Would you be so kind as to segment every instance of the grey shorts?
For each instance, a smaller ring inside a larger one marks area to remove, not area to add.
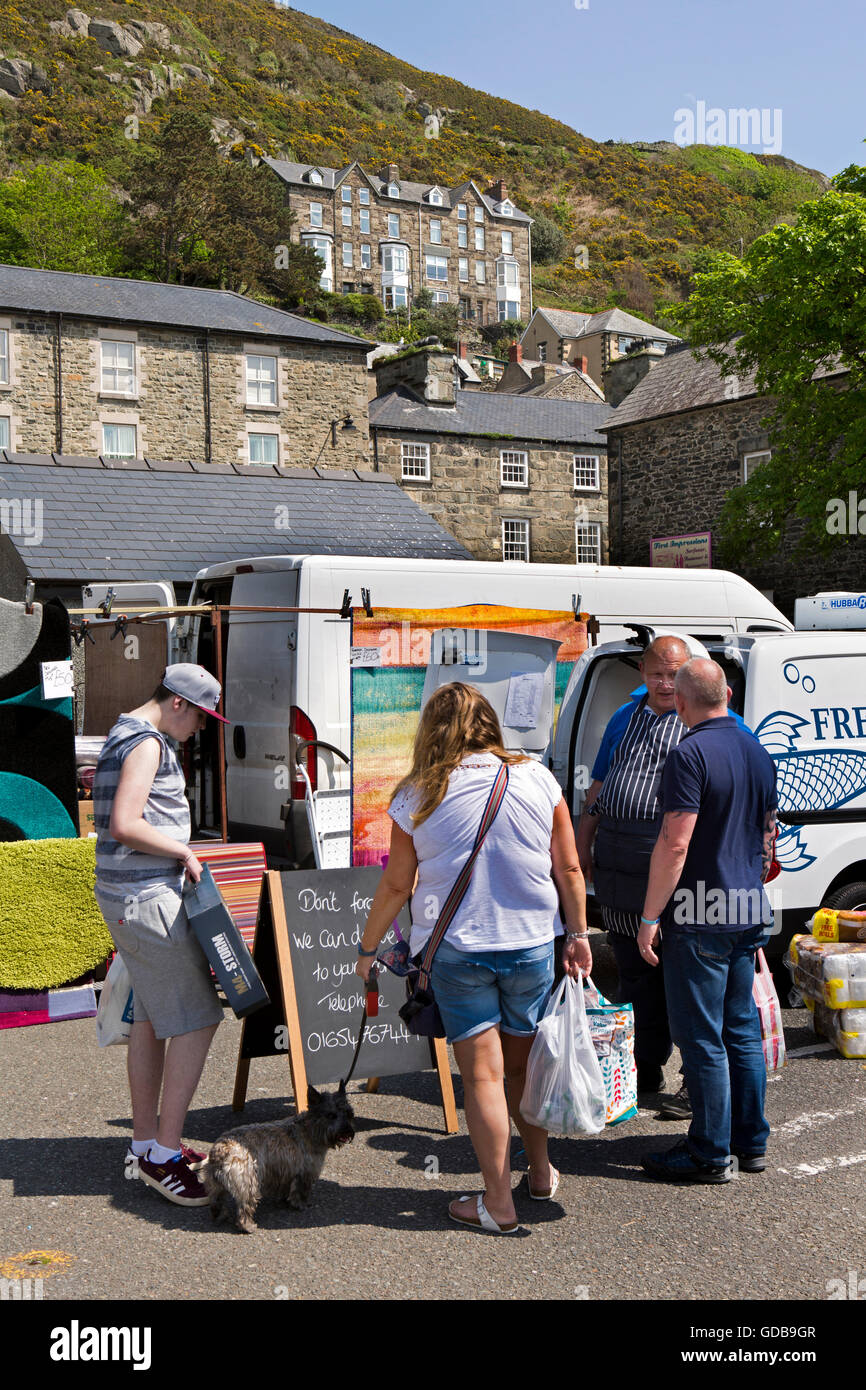
[[[180,894],[168,887],[152,896],[115,898],[96,890],[96,900],[113,940],[127,967],[132,985],[134,1022],[150,1021],[157,1039],[175,1037],[222,1022],[223,1013],[210,972],[208,961],[191,928]]]

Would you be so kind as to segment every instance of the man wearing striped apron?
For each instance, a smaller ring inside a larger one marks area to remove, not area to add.
[[[644,651],[640,668],[648,693],[617,710],[605,730],[578,830],[577,845],[585,880],[594,882],[595,894],[619,969],[621,1002],[632,1002],[635,1016],[635,1052],[639,1091],[658,1092],[662,1086],[662,1069],[672,1050],[662,970],[654,969],[641,957],[637,942],[651,856],[661,823],[658,793],[666,758],[687,732],[674,707],[674,678],[679,667],[690,659],[689,649],[681,639],[670,635],[657,638]],[[663,1105],[664,1114],[687,1119],[690,1113],[685,1088]]]

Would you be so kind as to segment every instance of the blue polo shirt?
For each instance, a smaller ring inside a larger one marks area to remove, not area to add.
[[[604,781],[610,768],[611,759],[624,734],[637,705],[647,693],[646,687],[641,685],[630,693],[629,701],[616,710],[606,726],[591,773],[592,780]],[[741,728],[750,733],[741,716],[731,710],[730,715]]]
[[[667,757],[658,798],[663,811],[698,812],[680,880],[662,917],[662,928],[690,927],[710,931],[737,931],[773,921],[761,881],[764,828],[767,813],[777,806],[775,765],[756,738],[739,726],[733,716],[708,719],[692,727]]]

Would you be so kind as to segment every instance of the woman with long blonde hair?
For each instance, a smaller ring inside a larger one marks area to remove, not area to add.
[[[424,950],[457,877],[470,855],[491,791],[503,765],[509,773],[504,795],[477,856],[468,887],[434,957],[430,980],[463,1079],[466,1120],[485,1186],[482,1194],[450,1202],[449,1216],[463,1226],[499,1235],[519,1231],[511,1186],[510,1119],[514,1121],[525,1144],[530,1198],[541,1200],[553,1197],[560,1177],[549,1163],[546,1132],[526,1122],[519,1111],[530,1047],[553,981],[555,924],[560,903],[566,925],[563,961],[566,972],[575,976],[592,968],[585,918],[585,891],[569,810],[554,776],[536,761],[505,749],[496,713],[483,695],[471,685],[455,682],[436,690],[422,711],[410,770],[396,787],[389,810],[392,821],[390,852],[359,946],[357,973],[365,979],[380,943],[406,901],[412,896],[411,956]]]

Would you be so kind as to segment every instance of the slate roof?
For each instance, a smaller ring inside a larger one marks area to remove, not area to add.
[[[618,308],[591,315],[582,313],[539,307],[534,313],[542,315],[560,336],[566,338],[578,338],[604,331],[646,337],[660,341],[677,342],[676,336]],[[528,327],[523,336],[528,332]]]
[[[25,311],[93,318],[133,324],[147,323],[196,330],[207,328],[215,332],[241,334],[251,338],[274,337],[368,351],[371,343],[231,292],[147,281],[40,270],[0,264],[0,310]]]
[[[28,535],[8,535],[32,578],[51,583],[158,579],[189,583],[201,567],[255,555],[278,554],[328,554],[472,560],[471,554],[411,499],[389,474],[349,470],[252,470],[228,465],[196,466],[183,462],[107,466],[97,459],[71,460],[0,452],[0,493],[7,507],[16,499],[31,503],[21,530]],[[287,528],[277,527],[280,506],[287,507]],[[35,503],[41,503],[40,527],[26,524],[38,518]],[[26,543],[41,530],[40,544]]]
[[[538,397],[550,395],[562,382],[563,378],[577,375],[598,397],[600,401],[604,401],[604,393],[588,374],[566,363],[551,364],[532,359],[524,358],[517,365],[522,368],[527,379],[526,385],[514,388],[503,394],[518,394]],[[539,384],[532,384],[532,370],[537,367],[554,365],[556,374],[548,380]]]
[[[470,186],[491,215],[504,217],[511,221],[529,224],[534,220],[512,203],[513,212],[507,215],[501,212],[501,203],[490,198],[472,181],[465,181],[450,189],[444,184],[426,184],[398,178],[396,181],[400,190],[399,198],[389,200],[397,204],[402,201],[420,204],[430,207],[441,207],[444,211],[453,210]],[[334,192],[353,167],[357,168],[377,195],[387,197],[386,191],[390,181],[368,171],[357,163],[338,170],[315,164],[299,164],[291,161],[279,160],[264,156],[263,161],[288,185],[314,191],[319,187]],[[427,204],[427,196],[433,188],[439,188],[443,196],[442,204]],[[310,170],[320,170],[323,180],[321,184],[309,183]]]
[[[683,349],[668,353],[658,361],[613,412],[603,428],[612,429],[644,421],[757,396],[754,374],[738,375],[733,365],[729,372],[723,372],[710,359],[698,360],[691,350]],[[832,366],[816,370],[813,379],[842,374],[844,369]],[[737,374],[735,397],[728,376]]]
[[[505,437],[552,442],[589,444],[605,446],[605,439],[598,432],[613,410],[609,405],[555,399],[535,398],[522,394],[499,392],[455,391],[455,406],[428,405],[403,387],[370,401],[370,427],[406,432],[432,432],[468,436]]]

